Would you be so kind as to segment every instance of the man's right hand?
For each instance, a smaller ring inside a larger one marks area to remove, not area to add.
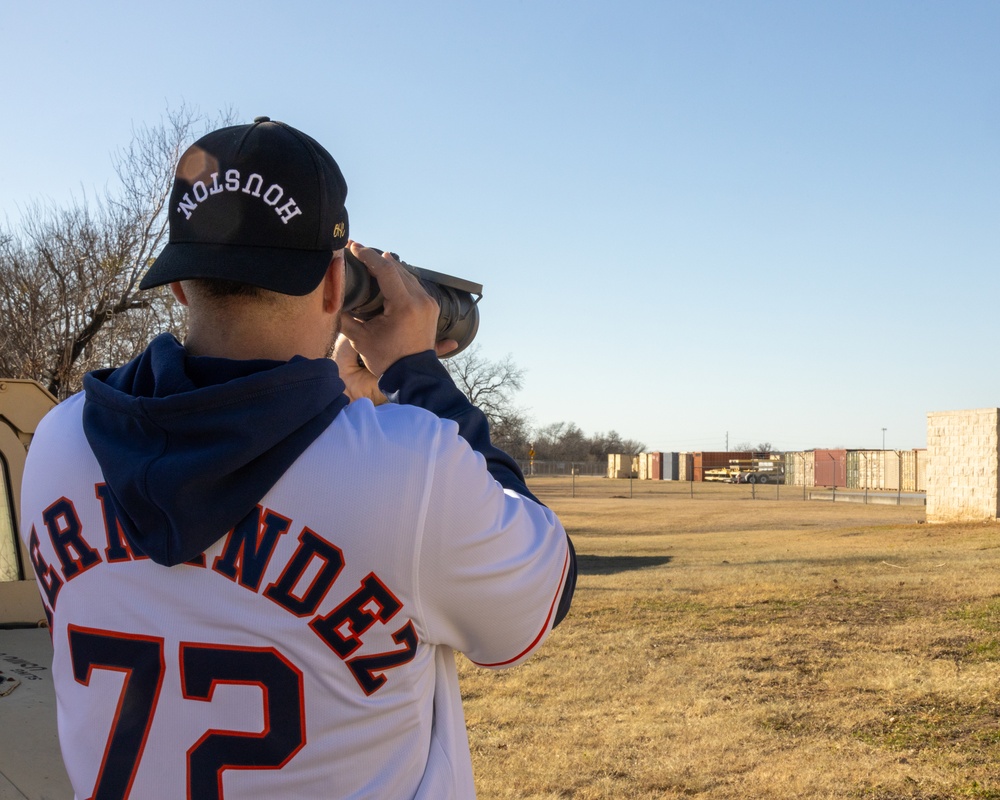
[[[437,302],[425,291],[418,278],[407,270],[389,253],[381,253],[352,241],[348,245],[353,253],[369,270],[378,283],[384,300],[382,313],[366,321],[358,320],[345,311],[341,318],[342,332],[361,356],[367,370],[377,378],[390,366],[403,357],[433,349],[439,357],[458,347],[456,340],[436,341],[437,323],[440,312]]]

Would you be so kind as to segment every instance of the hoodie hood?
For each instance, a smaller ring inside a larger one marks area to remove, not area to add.
[[[83,429],[99,463],[123,531],[133,549],[161,564],[171,566],[194,559],[242,520],[349,401],[333,360],[296,357],[289,361],[242,361],[190,356],[170,333],[155,338],[141,356],[118,369],[94,371],[84,377]]]

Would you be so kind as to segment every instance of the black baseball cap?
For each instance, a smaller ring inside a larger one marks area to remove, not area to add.
[[[215,278],[239,282],[290,295],[306,295],[319,285],[335,250],[345,247],[348,240],[348,217],[345,205],[347,184],[335,160],[318,142],[291,126],[259,116],[252,124],[228,127],[206,134],[185,152],[178,163],[168,211],[169,241],[140,282],[140,289],[148,289],[174,281],[199,278]]]

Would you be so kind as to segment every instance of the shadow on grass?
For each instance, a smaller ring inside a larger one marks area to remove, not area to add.
[[[577,559],[578,573],[589,575],[606,575],[665,565],[672,561],[673,556],[605,556],[578,554]]]

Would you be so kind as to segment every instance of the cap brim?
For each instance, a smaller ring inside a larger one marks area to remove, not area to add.
[[[145,290],[176,281],[204,278],[225,280],[248,284],[279,293],[300,296],[313,291],[320,283],[332,259],[333,251],[296,250],[285,248],[248,247],[217,244],[176,242],[167,244],[140,282],[140,289]]]

